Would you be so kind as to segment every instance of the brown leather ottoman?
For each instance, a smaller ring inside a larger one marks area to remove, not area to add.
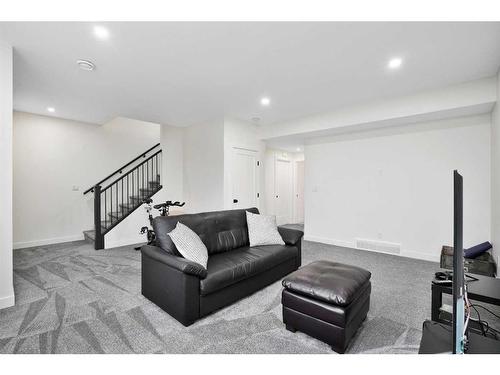
[[[371,287],[370,272],[358,267],[326,261],[317,261],[307,265],[291,274],[282,281],[284,288],[282,294],[283,320],[288,331],[300,331],[327,343],[337,352],[344,353],[351,339],[367,315],[369,308]]]

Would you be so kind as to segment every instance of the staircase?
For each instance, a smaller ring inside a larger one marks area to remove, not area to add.
[[[161,163],[162,151],[158,143],[85,191],[84,194],[93,193],[94,199],[94,229],[83,232],[86,240],[93,243],[96,250],[104,249],[104,235],[109,232],[133,212],[143,204],[143,200],[151,197],[159,191],[162,187],[160,183]]]

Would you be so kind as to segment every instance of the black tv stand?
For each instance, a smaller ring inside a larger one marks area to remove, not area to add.
[[[475,281],[467,282],[467,291],[469,300],[473,300],[490,304],[500,306],[500,279],[479,275],[474,275]],[[432,295],[431,314],[431,320],[437,322],[448,323],[440,317],[440,309],[442,305],[442,294],[452,294],[452,288],[451,284],[437,284],[432,281],[431,288]]]
[[[423,324],[422,338],[420,343],[419,354],[429,354],[452,353],[452,334],[451,327],[442,323],[426,320]],[[475,333],[468,333],[468,344],[466,354],[500,354],[500,341],[495,340]]]

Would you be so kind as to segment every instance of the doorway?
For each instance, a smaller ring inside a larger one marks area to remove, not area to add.
[[[258,206],[257,201],[258,196],[257,189],[257,152],[255,151],[234,148],[232,153],[231,172],[231,189],[232,209],[244,209]]]
[[[293,214],[292,205],[293,184],[292,183],[292,164],[290,160],[280,159],[276,159],[275,170],[275,213],[278,226],[279,225],[291,223]]]
[[[298,223],[303,224],[304,222],[304,159],[299,161],[295,161],[295,184],[294,189],[295,187],[294,198],[294,223]]]

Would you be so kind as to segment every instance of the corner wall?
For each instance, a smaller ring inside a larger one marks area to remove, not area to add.
[[[184,130],[183,128],[162,124],[161,129],[162,165],[162,189],[159,193],[162,200],[183,201],[184,199],[183,174],[184,172],[184,148],[183,144],[184,140]]]
[[[187,127],[177,127],[166,125],[161,125],[161,139],[164,155],[163,174],[165,178],[162,182],[165,199],[186,201],[186,205],[181,209],[175,209],[171,212],[192,213],[228,209],[232,208],[230,167],[233,148],[238,148],[256,151],[262,163],[266,144],[258,138],[258,126],[239,120],[225,118],[206,123],[194,125]],[[258,177],[259,191],[264,192],[263,166]],[[258,204],[260,209],[264,205]]]
[[[498,266],[500,267],[500,96],[500,71],[497,75],[497,102],[492,113],[491,146],[491,227],[491,239],[493,246],[493,254]],[[498,272],[497,277],[500,277],[500,272]]]
[[[12,211],[12,196],[13,190],[12,185],[13,175],[12,158],[13,90],[13,58],[12,47],[0,42],[0,309],[13,306],[15,302],[13,284],[13,234]]]
[[[329,138],[305,147],[305,223],[306,239],[349,247],[356,247],[356,239],[365,239],[400,244],[402,256],[438,261],[442,245],[452,245],[453,186],[452,181],[452,171],[457,168],[464,176],[464,247],[470,246],[490,239],[490,205],[490,115],[471,117],[425,123]]]
[[[191,126],[183,129],[184,133],[183,152],[184,158],[183,163],[184,175],[183,182],[185,206],[183,207],[185,212],[192,213],[211,211],[215,211],[224,209],[224,124],[222,120],[209,123]]]
[[[93,198],[90,194],[82,195],[86,189],[155,144],[160,142],[160,125],[124,118],[117,118],[104,125],[97,125],[20,112],[14,112],[14,198],[14,248],[21,248],[83,239],[82,231],[93,229]],[[139,235],[139,228],[146,222],[143,217],[144,213],[137,210],[105,236],[106,248],[141,241],[144,237]]]

